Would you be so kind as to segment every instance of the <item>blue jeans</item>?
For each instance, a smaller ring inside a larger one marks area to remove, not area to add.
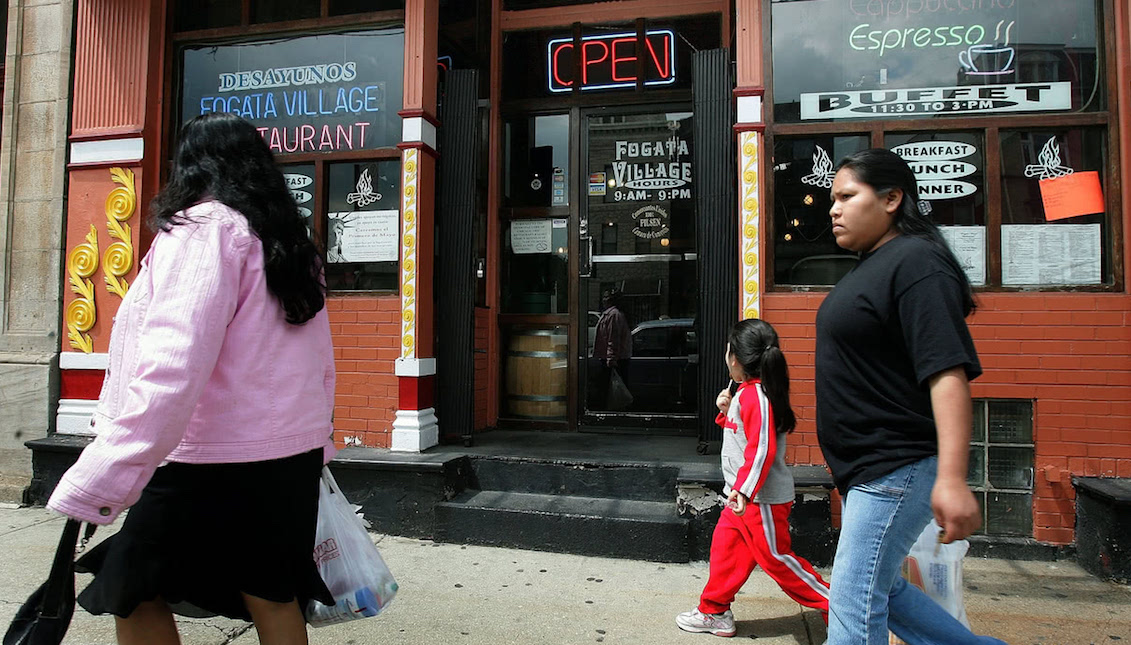
[[[930,500],[937,469],[937,457],[930,457],[863,484],[852,487],[846,496],[841,529],[832,575],[827,645],[888,645],[888,629],[911,645],[1005,645],[1001,640],[975,635],[919,589],[906,583],[899,573],[903,560],[932,516]]]

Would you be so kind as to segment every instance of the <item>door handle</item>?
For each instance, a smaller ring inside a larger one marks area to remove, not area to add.
[[[585,235],[581,237],[581,251],[579,259],[579,277],[587,278],[591,277],[593,261],[593,241],[592,236]]]

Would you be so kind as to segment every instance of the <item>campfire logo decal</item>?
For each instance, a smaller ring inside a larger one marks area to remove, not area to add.
[[[813,155],[813,168],[812,172],[801,179],[802,183],[827,189],[831,189],[835,175],[832,162],[828,154],[822,147],[818,145]]]
[[[1027,165],[1024,173],[1026,177],[1037,177],[1042,180],[1062,177],[1075,173],[1072,168],[1061,164],[1060,151],[1054,137],[1050,137],[1038,157],[1039,164]]]
[[[372,182],[369,168],[365,168],[361,174],[356,185],[356,192],[348,193],[346,202],[352,205],[356,204],[357,208],[364,208],[374,202],[382,200],[382,194],[373,191]]]

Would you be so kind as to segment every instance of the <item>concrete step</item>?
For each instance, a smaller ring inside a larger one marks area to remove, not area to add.
[[[506,491],[544,495],[558,495],[659,502],[674,502],[680,469],[674,465],[615,463],[588,463],[577,459],[542,460],[511,458],[473,457],[472,462],[473,481],[471,486],[480,490]]]
[[[436,505],[433,539],[438,542],[486,545],[597,556],[625,558],[663,562],[688,562],[688,521],[678,517],[674,501],[662,502],[562,495],[550,495],[490,490],[471,490],[453,499]]]

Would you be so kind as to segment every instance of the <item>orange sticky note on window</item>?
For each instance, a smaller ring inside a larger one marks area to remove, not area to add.
[[[1058,178],[1040,180],[1039,185],[1043,201],[1046,221],[1051,221],[1104,212],[1105,206],[1098,171],[1085,171]]]

